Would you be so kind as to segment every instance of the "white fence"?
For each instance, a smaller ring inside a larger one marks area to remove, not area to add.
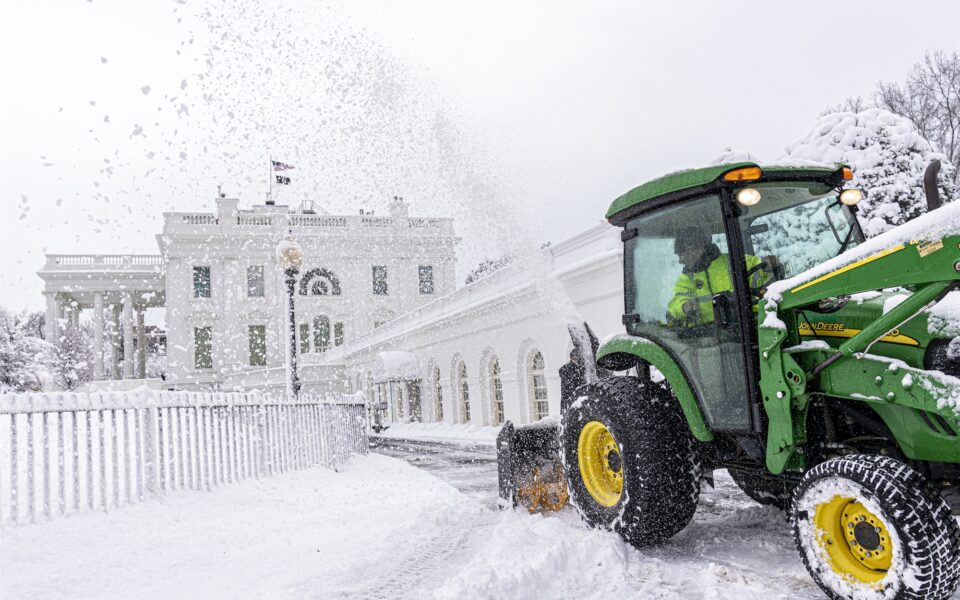
[[[367,452],[366,415],[362,399],[354,396],[302,396],[297,400],[255,393],[166,392],[143,390],[129,392],[0,395],[0,523],[34,522],[87,510],[111,510],[174,490],[209,490],[227,484],[313,466],[338,469],[351,454]]]

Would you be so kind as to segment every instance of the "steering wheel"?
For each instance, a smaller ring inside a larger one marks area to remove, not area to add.
[[[773,276],[771,282],[785,278],[785,272],[782,264],[772,256],[766,256],[759,263],[747,271],[748,282],[751,276],[761,270],[767,271]],[[757,299],[762,299],[766,285],[759,287],[750,287],[749,290],[752,296]]]

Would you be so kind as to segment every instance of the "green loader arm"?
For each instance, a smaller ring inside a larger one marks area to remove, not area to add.
[[[955,462],[960,460],[960,444],[955,436],[960,429],[957,400],[960,396],[960,380],[935,372],[913,369],[898,361],[868,354],[871,345],[940,299],[960,282],[960,236],[951,236],[932,243],[914,242],[899,244],[809,281],[799,282],[787,289],[788,281],[767,293],[767,302],[761,302],[758,313],[761,393],[769,422],[767,445],[767,467],[774,473],[803,466],[803,457],[798,448],[806,439],[806,412],[810,395],[814,392],[867,402],[872,405],[894,434],[905,453],[912,458]],[[784,342],[797,342],[797,309],[831,297],[899,286],[910,286],[915,290],[912,295],[835,349],[815,348],[785,351]],[[952,432],[941,426],[929,427],[922,421],[924,411],[938,415],[957,430]]]

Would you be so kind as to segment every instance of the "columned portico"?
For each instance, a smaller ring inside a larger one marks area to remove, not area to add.
[[[146,337],[144,329],[144,313],[147,308],[165,306],[166,300],[164,271],[161,256],[152,255],[47,255],[45,266],[37,273],[44,282],[44,293],[46,297],[46,317],[45,334],[52,343],[59,344],[65,327],[79,327],[81,311],[89,309],[93,312],[93,376],[95,380],[143,378],[146,371]]]

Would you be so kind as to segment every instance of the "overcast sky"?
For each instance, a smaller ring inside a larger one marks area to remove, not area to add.
[[[414,214],[453,216],[462,239],[460,277],[484,255],[563,239],[600,221],[611,199],[646,180],[676,169],[703,166],[729,145],[771,159],[810,128],[821,111],[851,95],[870,96],[877,80],[900,81],[927,49],[960,50],[960,2],[673,2],[667,3],[365,2],[35,0],[4,4],[0,37],[3,53],[0,154],[0,305],[43,308],[37,275],[44,253],[156,253],[163,211],[212,211],[218,184],[245,207],[262,202],[268,186],[268,156],[293,164],[292,184],[279,192],[278,202],[294,204],[311,198],[333,213],[354,214],[361,208],[385,211],[390,196],[404,195]]]

